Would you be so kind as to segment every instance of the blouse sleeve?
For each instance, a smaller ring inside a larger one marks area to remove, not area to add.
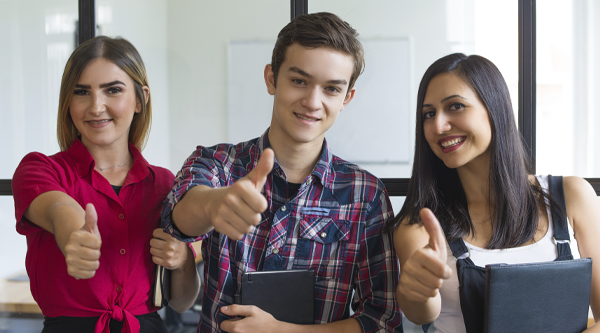
[[[27,220],[23,215],[26,210],[33,201],[38,196],[43,193],[51,191],[59,191],[67,193],[60,183],[60,176],[62,167],[42,153],[34,152],[27,155],[23,158],[16,170],[12,180],[12,189],[15,206],[16,229],[20,234],[25,235],[42,230],[42,228]]]

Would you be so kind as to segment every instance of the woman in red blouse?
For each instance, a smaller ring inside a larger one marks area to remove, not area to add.
[[[140,154],[148,137],[151,120],[150,90],[144,64],[138,52],[128,41],[119,38],[97,37],[82,44],[73,52],[66,65],[61,84],[58,119],[58,140],[62,151],[50,157],[37,152],[26,155],[16,170],[12,183],[18,232],[27,236],[28,247],[26,266],[31,283],[31,291],[45,317],[43,332],[150,332],[168,332],[152,302],[156,263],[172,270],[171,307],[182,312],[193,304],[199,289],[199,283],[192,252],[184,243],[177,241],[158,229],[160,208],[173,183],[174,176],[169,170],[151,165]]]

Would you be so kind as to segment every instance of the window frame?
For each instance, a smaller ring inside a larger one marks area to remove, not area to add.
[[[523,137],[527,153],[530,159],[534,174],[536,170],[536,0],[518,0],[519,44],[519,91],[518,122],[519,131]],[[95,0],[79,0],[79,15],[78,42],[81,43],[95,36]],[[410,178],[381,178],[390,196],[406,196]],[[290,13],[292,19],[296,16],[308,13],[308,0],[290,0]],[[11,179],[0,179],[0,195],[12,195]],[[592,186],[598,195],[600,195],[600,178],[585,178]]]

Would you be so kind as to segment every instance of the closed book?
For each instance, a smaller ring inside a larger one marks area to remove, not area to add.
[[[284,270],[282,271],[270,271],[248,272],[242,275],[241,291],[236,297],[236,303],[244,305],[252,305],[256,306],[270,314],[276,319],[285,322],[300,324],[314,324],[314,270]]]
[[[485,297],[484,306],[484,332],[488,333],[505,332],[552,332],[562,333],[581,332],[587,328],[587,322],[591,288],[592,258],[524,264],[500,264],[486,265]]]
[[[157,265],[156,270],[156,274],[153,291],[153,303],[155,307],[163,307],[168,305],[168,299],[170,299],[170,277],[171,271],[167,269],[160,265]]]

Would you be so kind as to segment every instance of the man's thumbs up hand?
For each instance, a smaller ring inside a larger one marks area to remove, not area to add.
[[[229,187],[218,188],[210,198],[210,202],[206,206],[208,210],[207,214],[210,218],[212,225],[216,231],[227,236],[232,239],[239,240],[246,234],[252,231],[254,227],[261,222],[261,213],[265,211],[268,207],[267,199],[262,195],[262,190],[273,167],[274,161],[274,152],[270,149],[265,149],[262,154],[255,168],[242,178]]]
[[[100,250],[102,242],[99,230],[97,224],[98,218],[94,205],[88,202],[85,211],[85,223],[82,228],[71,233],[68,241],[64,248],[68,274],[78,279],[87,279],[92,278],[99,267]]]

